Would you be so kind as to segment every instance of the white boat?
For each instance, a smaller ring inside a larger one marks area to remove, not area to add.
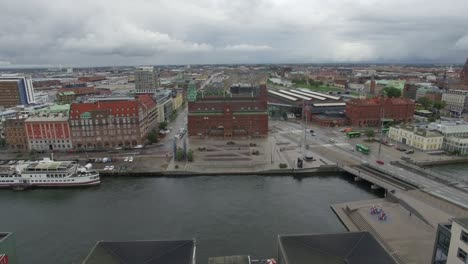
[[[100,178],[99,174],[96,170],[92,170],[89,164],[83,167],[73,161],[53,161],[47,158],[41,161],[22,162],[14,166],[9,166],[0,171],[0,188],[5,187],[12,188],[16,190],[20,190],[32,187],[64,187],[87,186],[100,185]]]

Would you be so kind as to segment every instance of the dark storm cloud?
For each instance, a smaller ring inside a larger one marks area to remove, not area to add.
[[[433,0],[343,0],[339,1],[303,0],[294,1],[278,0],[241,0],[237,1],[219,0],[164,0],[156,1],[134,0],[97,0],[93,1],[49,0],[5,0],[0,11],[0,66],[16,64],[112,65],[127,64],[205,63],[308,62],[410,61],[415,60],[463,62],[468,55],[468,2],[464,0],[437,1]]]

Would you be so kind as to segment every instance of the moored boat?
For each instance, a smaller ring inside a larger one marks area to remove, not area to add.
[[[83,167],[73,161],[55,161],[45,158],[43,161],[22,162],[14,166],[10,166],[0,171],[0,187],[8,187],[17,190],[23,190],[32,187],[65,187],[88,186],[100,185],[100,179],[99,172],[91,169],[91,165],[89,164]]]

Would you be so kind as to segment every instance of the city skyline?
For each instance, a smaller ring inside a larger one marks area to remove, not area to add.
[[[378,62],[463,63],[468,53],[468,33],[461,25],[468,24],[466,1],[452,0],[449,4],[437,1],[345,1],[324,3],[320,1],[238,1],[234,3],[227,1],[183,1],[171,2],[123,1],[113,2],[105,0],[82,3],[78,6],[70,1],[22,1],[6,2],[0,13],[0,33],[0,67],[65,65],[76,66],[191,64],[296,63],[353,63]]]

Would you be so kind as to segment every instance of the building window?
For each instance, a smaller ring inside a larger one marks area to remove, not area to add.
[[[461,261],[462,259],[463,263],[466,263],[467,259],[467,253],[463,250],[459,248],[458,249],[457,256]]]
[[[468,234],[466,232],[462,230],[461,232],[460,241],[461,239],[464,243],[468,244]]]

